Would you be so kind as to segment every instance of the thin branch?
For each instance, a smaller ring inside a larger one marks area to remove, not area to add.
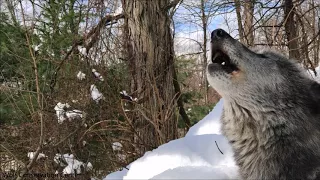
[[[220,149],[216,141],[215,142],[215,143],[217,147],[221,154],[224,154]]]
[[[87,34],[83,37],[74,41],[74,42],[71,49],[68,51],[66,55],[59,64],[54,73],[54,77],[52,79],[50,83],[50,87],[51,93],[52,93],[56,84],[57,77],[58,73],[60,70],[65,61],[67,60],[72,53],[77,47],[79,45],[83,45],[87,39],[91,38],[91,40],[89,44],[85,46],[87,53],[92,46],[97,42],[96,41],[101,30],[107,23],[118,20],[122,18],[124,18],[124,14],[120,14],[115,16],[109,15],[107,15],[101,19],[99,23]]]
[[[33,159],[24,167],[17,178],[17,180],[20,180],[32,167],[36,161],[41,150],[42,150],[44,135],[44,128],[43,117],[42,108],[43,110],[41,94],[39,83],[38,71],[37,64],[34,52],[33,52],[30,41],[28,32],[27,30],[25,34],[27,42],[29,48],[29,52],[33,61],[33,66],[35,78],[36,87],[37,97],[37,101],[39,108],[38,112],[40,120],[40,132],[39,143]],[[26,28],[25,19],[23,8],[21,1],[20,2],[20,6],[23,20],[24,26]]]

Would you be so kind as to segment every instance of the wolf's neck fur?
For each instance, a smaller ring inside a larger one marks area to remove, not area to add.
[[[233,147],[236,161],[240,167],[247,168],[243,171],[252,175],[249,177],[244,174],[242,176],[247,178],[264,178],[264,173],[268,172],[257,172],[256,169],[266,169],[267,163],[272,161],[276,154],[270,154],[273,152],[282,151],[286,151],[285,148],[289,148],[296,145],[298,136],[309,133],[304,131],[302,122],[292,122],[291,119],[297,119],[297,117],[292,117],[300,113],[295,111],[302,111],[302,109],[293,109],[287,106],[287,110],[280,106],[281,110],[268,108],[259,107],[261,108],[250,109],[250,106],[245,107],[236,101],[232,101],[224,100],[224,109],[222,117],[222,131]],[[302,133],[297,135],[295,132]]]

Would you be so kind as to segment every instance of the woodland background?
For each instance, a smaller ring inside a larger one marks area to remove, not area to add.
[[[58,164],[54,160],[57,154],[72,154],[79,161],[92,164],[91,168],[83,166],[79,173],[84,180],[90,177],[101,178],[109,173],[120,169],[149,151],[171,140],[183,137],[189,128],[208,113],[219,99],[219,95],[208,85],[205,75],[205,67],[209,60],[210,32],[217,28],[222,28],[247,46],[271,47],[298,61],[312,71],[319,65],[320,45],[320,1],[314,0],[129,0],[0,0],[0,119],[0,172],[11,172],[15,174],[12,178],[16,178],[27,173],[61,173],[67,164],[62,158]],[[34,153],[31,159],[26,155]]]

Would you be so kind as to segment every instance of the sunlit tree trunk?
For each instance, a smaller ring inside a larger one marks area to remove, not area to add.
[[[141,153],[156,147],[170,140],[177,138],[177,119],[175,113],[176,105],[175,90],[173,84],[174,61],[173,52],[173,43],[170,25],[171,22],[168,13],[169,0],[154,0],[150,1],[132,0],[124,0],[123,3],[126,16],[125,21],[127,29],[127,56],[132,76],[131,86],[131,90],[134,96],[138,98],[138,102],[136,106],[136,116],[133,123],[136,133],[135,140],[141,149]]]

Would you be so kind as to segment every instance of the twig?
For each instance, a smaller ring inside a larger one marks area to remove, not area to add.
[[[221,154],[224,154],[220,149],[216,141],[215,142],[215,143],[217,147]]]
[[[99,23],[93,28],[91,30],[88,34],[81,38],[74,41],[74,42],[71,49],[68,51],[66,55],[59,64],[54,73],[54,77],[52,79],[50,83],[50,87],[51,93],[52,93],[56,84],[56,81],[58,73],[64,63],[69,57],[72,53],[77,47],[79,45],[83,45],[87,39],[91,38],[91,40],[88,45],[85,45],[85,47],[88,54],[89,49],[93,46],[93,45],[96,41],[101,30],[101,28],[105,26],[106,24],[106,23],[124,18],[124,14],[120,14],[115,16],[109,15],[107,15],[101,19]]]
[[[38,73],[37,64],[35,56],[33,51],[31,47],[30,39],[29,38],[28,31],[25,32],[27,42],[29,49],[30,54],[33,61],[33,66],[35,77],[36,88],[37,96],[37,101],[39,108],[40,108],[38,112],[40,120],[40,133],[39,144],[33,158],[22,170],[17,178],[17,180],[20,180],[32,167],[36,161],[39,154],[42,149],[43,143],[44,134],[43,133],[44,129],[43,116],[42,110],[43,106],[42,105],[41,94],[40,90]],[[24,12],[23,10],[22,3],[20,0],[20,7],[21,9],[24,26],[25,27],[26,27],[25,20]]]

